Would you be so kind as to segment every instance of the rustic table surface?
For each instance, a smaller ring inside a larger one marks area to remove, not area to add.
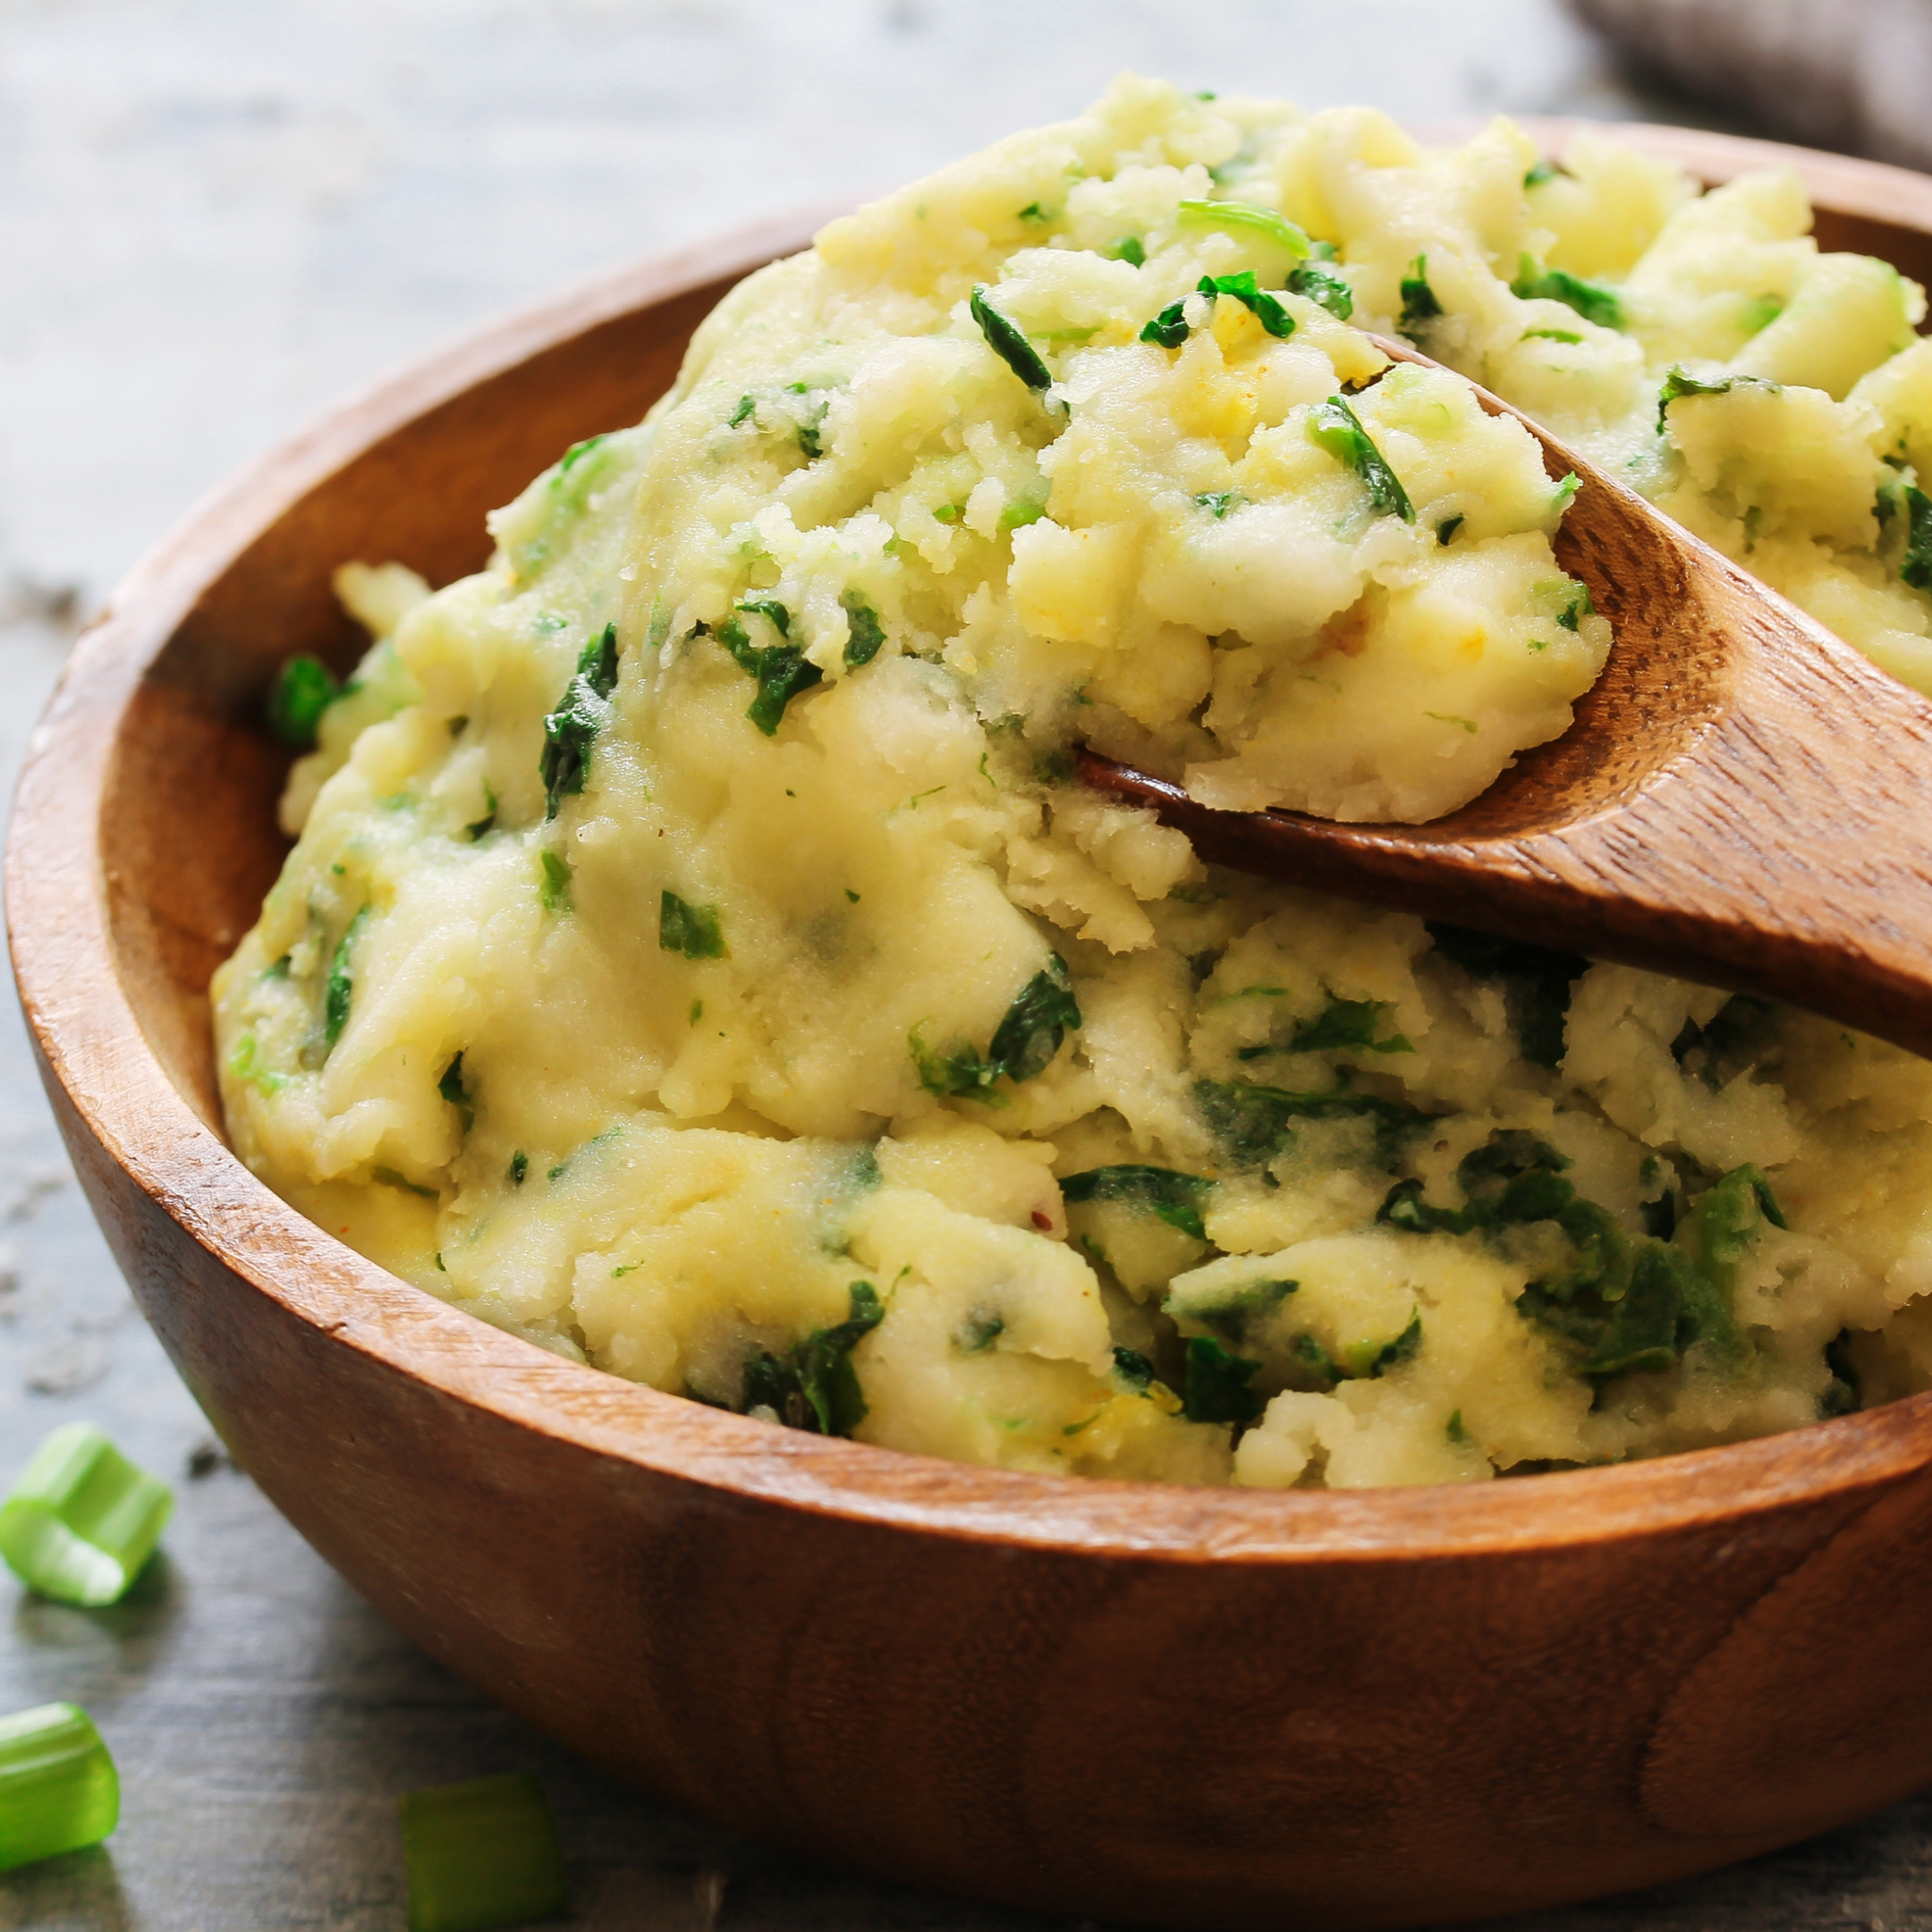
[[[502,309],[607,267],[796,204],[866,193],[1022,125],[1073,112],[1122,66],[1324,105],[1365,99],[1414,120],[1500,110],[1696,120],[1622,78],[1552,0],[1472,0],[1434,9],[1396,0],[0,0],[0,780],[9,793],[30,729],[76,630],[133,557],[225,473],[350,389]],[[124,1820],[107,1847],[0,1877],[0,1927],[71,1932],[399,1932],[404,1897],[394,1800],[409,1788],[518,1767],[538,1774],[559,1812],[581,1927],[1030,1932],[1044,1921],[968,1902],[886,1890],[781,1858],[604,1780],[412,1651],[313,1555],[225,1458],[137,1314],[71,1180],[11,998],[0,1014],[0,1479],[59,1421],[93,1419],[178,1488],[165,1552],[122,1606],[89,1614],[35,1599],[0,1577],[0,1712],[66,1697],[93,1713],[122,1766]],[[1932,1928],[1932,1796],[1784,1854],[1699,1881],[1514,1923],[1521,1932],[1768,1932],[1768,1928]]]

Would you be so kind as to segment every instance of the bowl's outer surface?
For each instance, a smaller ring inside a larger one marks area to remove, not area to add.
[[[1932,1397],[1763,1441],[1631,1467],[1447,1490],[1268,1495],[1055,1480],[956,1466],[766,1428],[577,1367],[501,1334],[387,1275],[277,1200],[220,1140],[205,990],[281,863],[272,810],[284,762],[255,724],[272,665],[299,648],[346,662],[355,646],[326,589],[339,561],[398,557],[440,582],[483,562],[482,516],[577,437],[632,420],[669,384],[691,327],[736,276],[809,233],[794,221],[628,274],[514,321],[346,407],[222,492],[141,564],[82,642],[36,737],[14,810],[7,901],[16,969],[52,1098],[84,1184],[148,1318],[236,1458],[315,1546],[424,1648],[590,1758],[691,1808],[835,1863],[1084,1917],[1198,1927],[1394,1926],[1532,1907],[1670,1877],[1789,1842],[1902,1795],[1932,1772]],[[1819,231],[1932,275],[1932,182],[1895,170],[1797,154],[1822,206]],[[1714,180],[1796,150],[1645,129],[1631,132]]]

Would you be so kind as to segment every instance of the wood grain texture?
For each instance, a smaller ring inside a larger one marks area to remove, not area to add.
[[[285,651],[348,648],[324,589],[334,564],[371,547],[444,576],[477,560],[480,513],[575,437],[633,416],[666,380],[695,317],[742,270],[804,238],[792,226],[645,268],[505,326],[333,418],[245,476],[147,560],[81,645],[37,736],[9,841],[7,893],[16,970],[56,1113],[89,1197],[152,1325],[238,1460],[314,1545],[421,1647],[586,1756],[685,1805],[826,1861],[1079,1916],[1196,1928],[1397,1926],[1526,1908],[1658,1881],[1786,1842],[1932,1778],[1932,1687],[1923,1668],[1924,1564],[1880,1555],[1932,1546],[1932,1397],[1743,1445],[1629,1467],[1436,1491],[1262,1494],[1066,1481],[953,1465],[768,1428],[569,1364],[405,1286],[286,1208],[239,1165],[215,1131],[204,988],[281,857],[269,809],[278,772],[254,724],[256,699]],[[1663,721],[1694,743],[1713,730],[1701,685]],[[1767,1710],[1801,1710],[1804,1752],[1767,1748]],[[1657,753],[1632,746],[1630,784],[1640,798]]]
[[[1486,409],[1521,419],[1542,445],[1549,475],[1577,474],[1581,485],[1555,542],[1558,561],[1585,583],[1614,631],[1608,663],[1562,737],[1526,751],[1475,801],[1427,825],[1344,825],[1284,811],[1235,814],[1197,805],[1181,785],[1085,754],[1086,782],[1183,828],[1206,857],[1250,871],[1806,1007],[1928,1055],[1932,1043],[1932,704],[1505,403],[1477,388]],[[1377,338],[1392,359],[1436,367],[1404,343]]]

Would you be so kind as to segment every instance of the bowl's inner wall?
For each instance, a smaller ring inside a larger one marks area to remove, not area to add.
[[[480,567],[490,551],[482,520],[578,439],[634,422],[673,384],[691,332],[737,278],[733,275],[600,323],[441,402],[376,442],[301,497],[211,582],[150,666],[125,715],[104,792],[99,835],[111,934],[122,983],[148,1044],[180,1092],[215,1132],[222,1132],[207,994],[209,978],[254,920],[287,851],[274,810],[289,759],[260,724],[262,695],[283,658],[307,650],[346,672],[367,643],[334,599],[329,576],[343,561],[402,561],[437,586]],[[1815,225],[1820,247],[1878,254],[1919,280],[1932,282],[1932,233],[1820,207]]]

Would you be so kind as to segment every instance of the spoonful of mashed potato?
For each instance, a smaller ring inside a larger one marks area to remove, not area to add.
[[[225,1105],[235,1148],[285,1198],[402,1275],[537,1343],[662,1389],[796,1428],[1035,1470],[1272,1485],[1445,1480],[1654,1453],[1783,1428],[1932,1380],[1912,1246],[1932,1186],[1923,1156],[1877,1141],[1932,1112],[1932,1073],[1907,1054],[1785,1008],[1590,960],[1583,933],[1530,924],[1512,941],[1224,869],[1155,810],[1418,841],[1567,756],[1564,730],[1614,655],[1595,508],[1522,421],[1486,409],[1476,377],[1902,675],[1932,672],[1932,506],[1916,485],[1932,371],[1912,337],[1923,298],[1884,263],[1818,253],[1796,184],[1767,174],[1705,195],[1665,165],[1585,138],[1553,169],[1509,123],[1431,155],[1377,114],[1206,99],[1130,77],[1080,121],[1019,136],[846,218],[724,300],[645,423],[578,445],[495,518],[489,566],[434,593],[401,565],[346,565],[337,586],[375,642],[348,685],[298,663],[277,688],[278,724],[304,747],[281,805],[295,848],[213,995]],[[1677,654],[1655,744],[1596,741],[1604,784],[1706,730],[1694,655]],[[1142,775],[1127,800],[1078,782],[1082,755]]]

